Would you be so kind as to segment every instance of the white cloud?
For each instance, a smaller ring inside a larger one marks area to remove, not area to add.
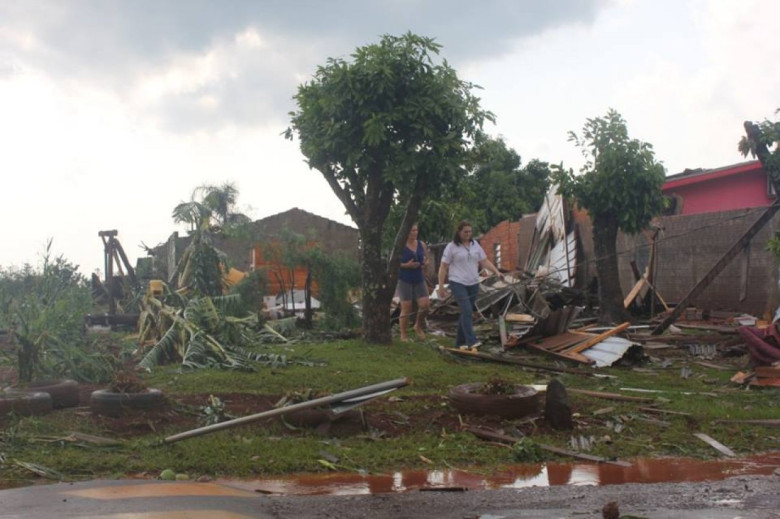
[[[402,10],[393,2],[341,2],[336,10],[315,2],[303,10],[293,2],[273,10],[264,2],[234,2],[231,9],[216,1],[51,2],[32,0],[22,3],[0,3],[0,38],[0,137],[3,147],[0,164],[7,180],[0,215],[4,222],[0,266],[35,261],[47,238],[54,237],[54,249],[89,270],[102,267],[103,250],[97,231],[115,228],[131,260],[140,255],[139,242],[155,246],[175,229],[170,213],[198,184],[235,181],[240,191],[239,204],[256,219],[296,206],[348,224],[343,208],[319,174],[306,168],[296,143],[282,139],[296,86],[309,78],[328,56],[347,56],[357,46],[375,41],[380,34],[411,30],[436,37],[444,46],[443,55],[458,68],[460,76],[483,86],[483,106],[499,116],[493,132],[502,134],[526,161],[535,158],[577,167],[581,157],[565,135],[613,106],[626,117],[632,136],[654,143],[658,157],[674,173],[686,167],[714,167],[741,160],[735,150],[744,120],[769,118],[777,107],[780,75],[772,64],[780,54],[780,41],[774,35],[780,4],[755,0],[740,2],[726,0],[577,2],[407,2]]]

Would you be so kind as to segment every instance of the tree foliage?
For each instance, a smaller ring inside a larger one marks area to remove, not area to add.
[[[288,139],[297,133],[301,150],[311,167],[322,174],[360,231],[362,251],[363,331],[369,342],[390,342],[389,305],[396,279],[401,247],[424,199],[450,182],[464,164],[471,141],[491,114],[482,110],[474,93],[475,85],[460,79],[446,61],[435,61],[441,46],[432,39],[407,33],[402,36],[383,36],[379,43],[357,48],[350,60],[331,58],[317,70],[312,80],[299,86],[295,99],[299,108],[291,114],[291,127],[285,132]],[[382,254],[382,236],[389,213],[396,202],[405,207],[389,257]]]
[[[780,138],[780,121],[771,121],[766,119],[759,123],[748,121],[744,123],[746,135],[741,138],[738,144],[738,149],[744,156],[751,155],[758,158],[776,188],[780,185]],[[767,249],[780,261],[780,233],[776,233],[767,243]],[[780,114],[779,108],[774,115]]]
[[[338,330],[354,328],[358,323],[358,315],[351,301],[351,295],[360,285],[359,267],[354,259],[341,254],[332,254],[324,250],[321,244],[307,240],[305,236],[291,231],[283,228],[277,248],[266,256],[271,257],[277,256],[279,261],[292,270],[296,267],[305,267],[319,287],[318,296],[324,312],[323,327],[327,329]]]
[[[615,322],[623,320],[625,316],[618,274],[615,242],[618,230],[633,234],[645,228],[654,216],[659,215],[665,205],[661,190],[665,176],[663,165],[656,161],[651,145],[638,140],[629,138],[626,123],[619,113],[612,109],[604,116],[587,120],[580,136],[570,131],[570,139],[581,149],[586,161],[579,176],[575,176],[571,170],[557,169],[552,178],[559,184],[559,193],[569,197],[574,197],[579,205],[587,209],[592,219],[599,286],[601,320],[605,322]]]
[[[477,233],[485,232],[504,220],[518,220],[522,215],[538,211],[549,185],[550,169],[547,163],[534,159],[524,166],[519,154],[502,139],[480,134],[476,139],[466,166],[458,172],[457,180],[431,194],[423,203],[417,220],[421,231],[421,238],[430,243],[440,243],[450,240],[457,222],[464,219],[469,221]],[[394,205],[388,220],[390,229],[397,228],[403,217],[404,206]],[[386,231],[384,242],[386,249],[390,247],[395,236]]]
[[[581,137],[573,132],[569,132],[569,140],[579,147],[587,161],[580,171],[581,175],[577,176],[560,168],[554,173],[554,180],[560,185],[560,193],[573,198],[594,217],[614,219],[620,230],[630,234],[638,233],[648,225],[651,219],[663,210],[665,202],[660,191],[666,177],[663,165],[655,160],[652,145],[629,137],[626,122],[617,111],[610,109],[605,116],[586,120]]]
[[[466,176],[464,191],[466,205],[472,213],[465,216],[478,231],[485,232],[502,221],[509,219],[516,220],[525,214],[537,211],[541,205],[549,185],[550,170],[548,164],[534,159],[523,167],[520,155],[501,138],[493,138],[483,135],[477,141],[472,154],[470,173]]]
[[[227,256],[214,246],[213,237],[218,233],[227,234],[249,222],[249,217],[234,211],[238,195],[238,191],[232,183],[226,183],[221,186],[206,184],[199,186],[194,190],[190,201],[180,203],[173,209],[172,216],[175,222],[189,224],[190,228],[190,243],[184,251],[174,274],[169,277],[172,282],[176,278],[176,286],[185,290],[191,290],[200,295],[215,296],[221,295],[225,287],[223,278],[224,270],[230,267]]]
[[[762,165],[772,179],[775,185],[780,185],[780,145],[780,121],[772,121],[766,119],[758,124],[747,120],[744,124],[746,135],[741,138],[738,145],[738,149],[744,156],[751,155],[757,158],[761,161]],[[775,113],[776,115],[780,114],[780,108]]]
[[[52,252],[52,240],[48,240],[40,267],[26,265],[21,269],[0,270],[0,326],[8,331],[16,359],[11,359],[16,365],[20,382],[27,382],[43,376],[51,377],[65,375],[77,377],[72,369],[77,363],[73,354],[85,342],[83,332],[83,319],[92,307],[90,291],[85,278],[78,272],[78,268],[61,256],[54,256]]]

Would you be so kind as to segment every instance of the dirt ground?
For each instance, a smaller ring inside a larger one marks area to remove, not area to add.
[[[440,396],[403,396],[404,400],[413,401],[420,412],[401,414],[384,398],[367,403],[357,410],[349,411],[337,416],[323,410],[306,410],[284,417],[287,423],[296,427],[308,427],[322,434],[334,437],[346,437],[370,430],[383,437],[397,437],[415,431],[437,429],[455,430],[460,429],[461,423],[457,413],[441,405],[446,400]],[[209,393],[168,396],[164,406],[159,410],[133,411],[125,412],[120,418],[95,415],[85,409],[89,404],[90,393],[99,387],[80,384],[80,408],[57,411],[79,413],[90,419],[110,436],[116,438],[130,438],[148,434],[153,434],[170,427],[181,432],[203,426],[201,408],[208,404]],[[283,395],[255,395],[243,393],[229,393],[217,395],[224,405],[226,417],[240,417],[271,410]],[[500,427],[503,422],[501,418],[485,416],[473,420],[482,427]],[[281,426],[274,429],[275,434],[295,435],[300,433],[293,428]],[[528,433],[533,428],[538,431],[544,425],[542,420],[536,420],[536,425],[528,421]],[[267,419],[266,423],[281,423],[279,416]]]

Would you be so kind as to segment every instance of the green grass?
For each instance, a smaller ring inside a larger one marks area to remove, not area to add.
[[[454,426],[442,427],[432,417],[438,412],[456,415],[446,402],[447,391],[457,384],[486,381],[495,377],[522,384],[545,384],[554,374],[528,371],[512,365],[464,360],[440,353],[435,339],[423,344],[368,345],[356,340],[327,343],[272,347],[270,351],[315,361],[319,365],[264,368],[252,373],[210,370],[180,372],[177,367],[164,366],[143,377],[150,386],[160,388],[173,399],[182,395],[242,393],[272,396],[311,388],[319,393],[334,393],[407,376],[411,384],[383,398],[366,405],[367,413],[395,413],[401,422],[409,416],[416,425],[397,437],[380,437],[368,431],[334,439],[309,431],[288,432],[278,421],[246,425],[166,445],[159,443],[166,435],[183,432],[173,427],[150,430],[115,447],[101,447],[62,439],[71,431],[110,437],[110,432],[87,413],[61,412],[6,422],[0,443],[0,484],[5,486],[29,483],[31,473],[13,464],[13,459],[38,464],[62,473],[69,479],[124,476],[143,473],[151,477],[168,468],[195,478],[201,476],[261,477],[296,472],[327,472],[323,459],[335,456],[337,470],[383,473],[406,468],[438,468],[455,467],[492,471],[515,461],[511,450],[482,441]],[[609,379],[566,374],[554,375],[567,387],[653,398],[662,409],[690,413],[691,417],[643,414],[638,408],[649,404],[610,401],[572,393],[568,396],[578,425],[574,431],[554,431],[519,421],[499,424],[506,434],[518,428],[537,442],[570,449],[571,436],[593,437],[595,445],[588,453],[613,458],[676,456],[715,458],[719,453],[693,436],[696,431],[708,434],[742,455],[778,450],[778,430],[751,425],[712,423],[719,419],[779,419],[780,413],[776,389],[744,390],[728,382],[732,371],[720,371],[688,363],[682,358],[669,368],[638,371],[623,367],[597,370]],[[660,393],[628,392],[620,388],[654,389]],[[689,378],[680,377],[681,364],[694,371]],[[528,362],[553,364],[540,356],[530,356]],[[647,422],[643,418],[667,421],[668,425]],[[611,407],[610,412],[594,415],[595,410]],[[479,425],[480,419],[464,417],[469,423]]]

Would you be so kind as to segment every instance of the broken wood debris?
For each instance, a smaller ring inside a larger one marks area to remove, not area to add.
[[[721,443],[704,433],[694,433],[694,437],[695,436],[723,454],[729,457],[735,457],[736,455],[733,451]]]
[[[734,424],[757,425],[769,427],[780,427],[780,419],[720,419],[718,420],[713,420],[712,423],[715,424]]]
[[[650,407],[640,407],[639,410],[644,412],[651,413],[670,415],[689,417],[693,416],[689,413],[676,411],[667,410],[658,408]]]
[[[548,372],[564,373],[588,376],[594,376],[593,372],[569,368],[557,367],[523,361],[509,356],[500,356],[469,350],[463,350],[452,348],[442,348],[443,351],[457,355],[466,357],[475,358],[502,363],[517,365],[531,369]]]
[[[533,443],[541,449],[555,454],[598,463],[602,463],[626,467],[631,467],[632,465],[626,461],[612,460],[597,456],[580,453],[548,445],[535,442]],[[464,430],[471,433],[481,439],[513,444],[522,439],[504,434],[486,428],[471,426],[465,426]]]
[[[654,398],[636,397],[612,393],[578,389],[568,388],[566,389],[571,393],[580,394],[591,397],[617,401],[640,402],[654,402]]]
[[[581,329],[562,333],[549,337],[531,337],[527,339],[514,341],[507,344],[508,347],[521,346],[547,355],[565,360],[591,365],[604,366],[612,365],[615,361],[623,356],[633,344],[623,339],[607,341],[630,327],[630,323],[626,322],[616,327],[609,328],[598,334],[586,332]],[[603,346],[598,352],[582,353],[595,348],[598,344]]]

